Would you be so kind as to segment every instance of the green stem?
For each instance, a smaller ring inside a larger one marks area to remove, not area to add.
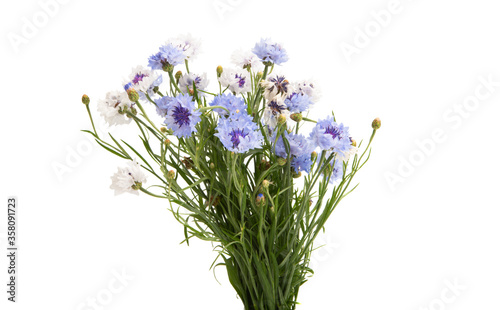
[[[96,130],[93,120],[90,109],[88,104],[85,105],[90,119],[94,132],[96,136],[96,137],[100,138],[99,137]]]

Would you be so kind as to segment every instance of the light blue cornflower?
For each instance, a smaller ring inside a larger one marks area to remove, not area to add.
[[[287,61],[288,61],[288,56],[285,49],[280,45],[274,42],[269,39],[261,39],[261,41],[256,44],[252,51],[256,55],[260,58],[262,62],[267,63],[267,62],[279,65]]]
[[[263,137],[258,127],[246,113],[242,113],[248,117],[242,117],[234,118],[238,115],[232,114],[227,118],[220,117],[216,130],[219,131],[215,134],[226,148],[230,151],[238,153],[243,153],[256,148],[262,147]]]
[[[200,118],[201,112],[195,110],[195,105],[191,96],[186,94],[185,95],[181,94],[176,97],[163,97],[155,102],[162,104],[162,109],[166,110],[166,115],[164,124],[170,129],[173,130],[174,135],[178,137],[190,137],[193,132],[196,131],[195,125],[202,120]]]
[[[308,110],[311,105],[313,105],[313,103],[308,95],[304,94],[296,93],[295,92],[288,96],[284,101],[291,113],[300,113]]]
[[[348,128],[341,124],[335,122],[332,116],[328,116],[326,119],[318,121],[316,125],[313,129],[310,135],[310,139],[315,145],[320,147],[320,149],[324,150],[333,151],[339,153],[346,153],[352,148],[352,144]]]
[[[186,58],[186,56],[182,49],[170,43],[159,48],[159,52],[149,57],[149,66],[154,70],[163,70],[169,67],[173,68],[175,66],[179,64],[183,63]]]
[[[210,104],[210,106],[220,106],[224,107],[228,110],[230,114],[239,113],[247,113],[246,110],[247,107],[243,98],[234,96],[233,94],[223,94],[221,95],[217,95]],[[221,116],[227,116],[228,112],[220,108],[213,109],[213,111],[218,113]]]
[[[291,161],[291,165],[297,173],[303,171],[309,173],[312,165],[311,154],[314,150],[315,146],[310,143],[304,136],[300,134],[296,134],[285,132],[285,137],[288,142],[289,146],[289,150]],[[275,147],[275,151],[276,155],[280,157],[287,158],[288,154],[282,136],[280,136],[277,140]],[[276,137],[274,136],[272,141],[276,141]]]

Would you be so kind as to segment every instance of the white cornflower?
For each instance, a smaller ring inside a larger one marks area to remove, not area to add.
[[[308,95],[311,100],[313,103],[317,103],[319,100],[321,96],[321,92],[318,86],[314,81],[310,80],[306,80],[296,83],[294,83],[292,89],[293,87],[294,92],[302,94]]]
[[[185,74],[181,77],[179,81],[179,85],[180,89],[184,92],[190,92],[188,93],[192,95],[193,89],[193,82],[198,90],[204,90],[207,88],[208,82],[207,76],[205,72],[201,75],[196,74],[191,72],[192,73],[186,74]],[[200,93],[199,96],[204,96],[204,93]]]
[[[273,99],[275,100],[268,101],[265,108],[263,113],[262,120],[263,124],[268,125],[272,129],[276,128],[278,121],[278,119],[282,114],[285,118],[287,124],[290,120],[290,112],[287,108],[286,104],[282,100]]]
[[[169,43],[171,43],[175,46],[179,47],[182,51],[183,50],[185,55],[187,56],[188,60],[192,60],[196,58],[200,52],[201,41],[199,39],[195,38],[190,34],[185,34],[187,35],[181,35],[177,37],[170,40],[169,39]]]
[[[241,69],[235,70],[228,70],[223,72],[219,80],[223,88],[229,87],[229,90],[236,94],[244,93],[249,92],[252,90],[251,80],[249,72],[245,70]]]
[[[260,59],[253,53],[249,50],[237,50],[232,54],[231,59],[234,64],[239,67],[244,69],[251,68],[254,73],[258,72],[263,70],[263,65]]]
[[[266,79],[261,81],[261,85],[264,89],[264,98],[270,101],[275,100],[281,101],[291,94],[292,89],[290,84],[287,79],[283,76],[274,75]]]
[[[112,181],[110,188],[114,190],[116,195],[121,194],[127,192],[138,195],[138,192],[142,185],[142,184],[146,182],[146,176],[143,171],[139,163],[135,160],[128,162],[128,166],[124,168],[119,167],[117,172],[111,177]]]
[[[115,125],[126,124],[130,123],[131,119],[126,115],[126,111],[131,109],[133,104],[129,99],[127,93],[123,92],[113,91],[107,93],[105,100],[99,100],[97,109],[109,125]]]
[[[359,150],[359,148],[357,147],[352,146],[350,149],[344,152],[340,152],[336,153],[336,159],[344,162],[348,162],[350,158],[356,154]]]
[[[137,91],[140,91],[146,94],[150,88],[153,84],[158,78],[159,74],[153,71],[148,69],[141,66],[136,66],[132,71],[127,80],[124,81],[124,86],[128,85],[133,88]]]

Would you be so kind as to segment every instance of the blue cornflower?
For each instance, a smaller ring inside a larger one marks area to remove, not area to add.
[[[240,113],[246,113],[246,109],[247,107],[243,99],[244,98],[234,96],[233,94],[224,94],[220,95],[217,95],[214,99],[210,104],[210,106],[222,106],[229,110],[229,114]],[[220,116],[224,116],[228,115],[227,111],[217,108],[212,111],[217,112]]]
[[[304,136],[300,134],[296,134],[285,132],[285,138],[288,140],[291,161],[291,165],[297,173],[303,171],[309,173],[312,165],[311,154],[314,150],[314,146]],[[288,156],[282,136],[280,136],[277,141],[275,147],[275,151],[276,155],[280,157],[287,158]],[[273,136],[273,141],[275,141],[277,137]]]
[[[159,116],[160,115],[162,117],[166,117],[168,110],[170,104],[174,98],[175,97],[164,96],[160,98],[154,100],[156,105],[156,110]]]
[[[318,146],[323,150],[330,150],[339,153],[343,154],[349,151],[352,147],[352,143],[350,138],[349,133],[348,127],[344,127],[344,124],[339,124],[334,121],[333,117],[329,116],[324,120],[320,120],[313,129],[310,135],[310,139]]]
[[[343,177],[344,171],[344,165],[342,160],[335,158],[327,165],[329,165],[323,174],[324,177],[328,177],[331,172],[329,182],[331,185]]]
[[[182,94],[175,97],[163,97],[156,101],[158,108],[161,112],[165,111],[165,124],[167,128],[172,129],[174,134],[178,137],[190,137],[195,130],[195,125],[202,120],[200,118],[201,112],[195,110],[195,105],[191,96]]]
[[[155,88],[159,87],[162,84],[163,80],[162,76],[160,75],[151,85],[148,89],[147,92],[150,97],[153,97],[155,93]]]
[[[296,93],[295,92],[286,98],[284,102],[292,114],[293,113],[300,113],[305,111],[309,109],[309,108],[313,103],[308,95],[304,94]]]
[[[186,58],[186,56],[183,50],[177,46],[172,45],[174,44],[169,43],[160,47],[159,52],[149,57],[149,66],[154,70],[165,70],[167,71],[173,69],[173,67],[179,64],[183,63]]]
[[[260,58],[263,63],[268,62],[279,65],[287,61],[288,61],[288,56],[285,49],[280,45],[274,42],[269,39],[261,39],[260,43],[256,43],[255,47],[253,48],[252,52]]]
[[[238,153],[243,153],[249,150],[261,147],[263,139],[263,137],[257,125],[252,121],[251,117],[238,117],[236,120],[233,113],[229,118],[220,118],[216,129],[219,131],[215,134],[226,148],[230,151]]]

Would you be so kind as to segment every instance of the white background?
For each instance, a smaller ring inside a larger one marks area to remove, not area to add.
[[[169,38],[186,33],[202,38],[204,52],[191,66],[192,71],[207,72],[214,86],[216,65],[229,66],[229,58],[234,49],[251,47],[263,36],[283,43],[291,59],[281,68],[291,80],[314,77],[322,87],[324,97],[315,107],[312,117],[321,117],[333,110],[358,141],[369,137],[372,118],[381,117],[383,124],[375,140],[371,161],[357,176],[362,185],[337,208],[318,244],[327,244],[313,256],[316,275],[301,288],[299,309],[382,309],[386,310],[441,309],[499,309],[500,259],[498,128],[500,85],[485,93],[480,78],[500,81],[499,8],[494,0],[455,1],[403,0],[393,7],[390,0],[362,1],[255,1],[245,0],[153,1],[62,1],[47,19],[39,1],[9,1],[1,11],[1,179],[1,309],[91,309],[86,302],[96,297],[106,304],[104,309],[243,309],[222,268],[215,270],[221,285],[216,282],[209,268],[216,255],[209,243],[193,242],[191,246],[180,245],[183,230],[166,208],[165,202],[141,195],[114,196],[109,187],[110,177],[124,162],[92,144],[80,130],[91,128],[80,98],[83,93],[89,94],[96,119],[95,103],[110,90],[119,89],[123,77],[137,64],[147,65],[147,57]],[[19,197],[19,303],[6,303],[5,210],[8,195]],[[23,25],[37,17],[39,27],[16,48],[8,37],[22,36]],[[393,12],[380,27],[373,14],[391,6]],[[348,44],[357,49],[349,61],[340,48]],[[128,280],[115,283],[116,273],[126,272]],[[369,36],[363,43],[357,36],[368,28]],[[108,287],[110,282],[121,291],[110,294]],[[459,283],[458,291],[449,290],[449,283]],[[419,149],[418,141],[425,141],[426,154]],[[436,129],[442,136],[430,142]],[[130,133],[116,128],[117,135]],[[474,99],[477,88],[482,99]]]

